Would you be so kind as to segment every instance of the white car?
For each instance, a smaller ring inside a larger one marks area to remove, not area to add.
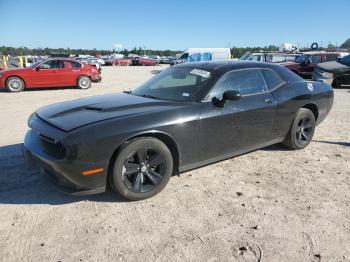
[[[104,60],[100,58],[95,58],[95,57],[93,58],[88,58],[87,61],[89,64],[95,64],[104,65],[105,63],[105,61]]]

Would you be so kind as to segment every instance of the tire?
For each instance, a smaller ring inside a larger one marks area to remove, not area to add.
[[[87,89],[91,87],[91,81],[90,77],[86,76],[80,76],[77,81],[77,87],[80,89]]]
[[[313,50],[317,50],[318,49],[318,45],[315,41],[315,43],[312,43],[311,48]]]
[[[298,150],[303,149],[308,146],[311,141],[314,134],[315,128],[315,118],[313,113],[310,109],[302,108],[297,111],[296,116],[290,129],[288,133],[283,142],[284,145],[289,148],[294,150]]]
[[[158,139],[149,137],[144,137],[132,140],[126,143],[121,150],[114,163],[112,177],[110,182],[113,189],[123,197],[129,200],[141,200],[149,198],[159,193],[167,184],[173,172],[173,160],[172,155],[168,147]]]
[[[9,77],[6,81],[6,89],[10,92],[20,92],[24,90],[25,88],[25,84],[23,80],[21,78],[17,77]]]

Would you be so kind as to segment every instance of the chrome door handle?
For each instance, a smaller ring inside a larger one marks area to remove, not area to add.
[[[268,98],[267,98],[263,101],[266,103],[272,103],[273,102],[272,99]]]
[[[80,70],[72,70],[72,72],[80,72]]]

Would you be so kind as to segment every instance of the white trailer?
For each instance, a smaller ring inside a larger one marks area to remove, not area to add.
[[[176,61],[175,64],[180,63],[190,62],[203,61],[219,60],[230,59],[231,55],[230,48],[187,48]]]

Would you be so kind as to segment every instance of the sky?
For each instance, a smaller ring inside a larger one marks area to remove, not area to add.
[[[42,47],[61,48],[105,49],[109,50],[113,49],[115,44],[122,44],[123,48],[130,49],[134,47],[140,47],[144,49],[160,49],[183,50],[189,47],[247,47],[272,45],[279,45],[283,43],[292,43],[301,47],[310,45],[314,42],[322,43],[326,47],[329,43],[341,45],[350,35],[350,0],[295,0],[291,1],[223,0],[115,0],[0,0],[0,45],[17,47],[24,46],[31,48]]]

